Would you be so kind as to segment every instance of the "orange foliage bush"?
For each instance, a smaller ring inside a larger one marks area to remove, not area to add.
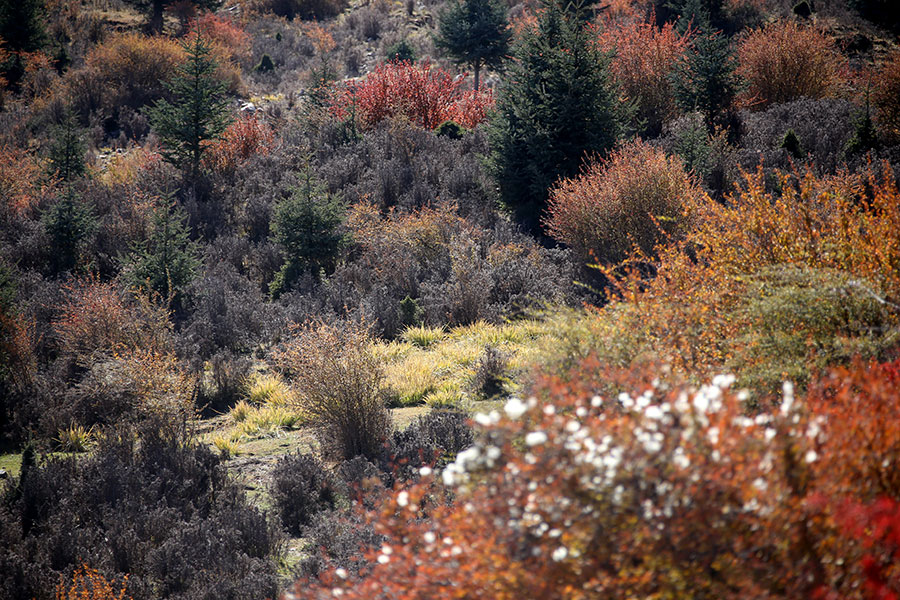
[[[86,565],[81,565],[73,574],[71,583],[67,586],[65,582],[61,580],[56,589],[56,600],[130,600],[130,596],[125,596],[128,576],[124,577],[120,588],[116,590],[112,582],[103,577],[97,570],[91,568]]]
[[[42,173],[42,166],[34,156],[22,149],[9,145],[0,145],[0,198],[3,198],[3,211],[9,211],[14,214],[22,216],[30,216],[44,197],[46,190],[40,184]]]
[[[660,29],[647,22],[634,22],[623,25],[610,24],[599,31],[598,42],[604,50],[614,53],[609,67],[613,79],[620,88],[626,99],[635,103],[637,112],[636,117],[643,122],[643,130],[655,136],[660,132],[664,123],[677,116],[678,111],[670,75],[690,45],[691,33],[679,34],[671,23],[666,24]]]
[[[691,226],[691,210],[700,202],[703,192],[685,171],[679,159],[667,156],[663,151],[638,140],[624,146],[610,155],[607,160],[592,162],[578,177],[561,180],[551,191],[545,223],[549,235],[569,246],[584,261],[594,258],[603,263],[618,263],[625,259],[635,246],[648,255],[653,253],[656,245],[666,238],[680,238]]]
[[[136,110],[149,103],[163,97],[166,91],[163,83],[174,75],[176,68],[184,59],[183,51],[177,42],[162,36],[150,37],[134,33],[114,35],[103,43],[93,48],[87,55],[83,67],[69,74],[67,93],[76,107],[86,116],[93,110],[102,110],[115,115],[121,107],[126,106]]]
[[[892,140],[900,139],[900,50],[896,50],[890,56],[880,67],[876,73],[872,88],[871,100],[876,109],[877,121],[883,134]]]
[[[231,123],[220,138],[210,145],[203,159],[207,166],[218,173],[233,172],[244,161],[257,154],[266,154],[270,151],[275,138],[272,129],[266,124],[251,116],[247,116]]]
[[[251,55],[250,36],[239,27],[229,18],[211,13],[207,13],[192,21],[184,42],[190,44],[199,34],[209,43],[211,50],[211,56],[217,63],[216,77],[225,84],[231,93],[240,93],[243,89],[243,84],[240,67],[238,63],[249,60]]]
[[[372,565],[358,576],[339,569],[324,573],[316,583],[299,582],[294,591],[298,598],[596,598],[877,598],[866,593],[863,559],[868,543],[845,534],[846,497],[863,504],[875,500],[868,485],[842,487],[845,495],[837,498],[832,459],[851,451],[874,463],[898,451],[888,438],[847,448],[845,433],[876,426],[880,413],[868,414],[865,401],[876,395],[888,411],[900,409],[900,394],[876,392],[885,367],[860,365],[832,376],[835,389],[857,402],[827,415],[817,414],[818,403],[796,396],[787,385],[779,408],[750,418],[744,413],[741,393],[731,392],[732,377],[721,376],[698,389],[660,381],[660,370],[608,371],[589,359],[562,376],[539,376],[534,399],[508,401],[503,412],[476,417],[485,434],[442,472],[439,480],[454,493],[455,501],[449,504],[427,470],[420,484],[392,493],[371,517],[385,544],[368,555]],[[620,393],[609,397],[597,396],[595,386],[612,380]],[[895,565],[888,567],[892,590],[898,581]]]
[[[111,356],[119,353],[141,349],[151,351],[164,351],[171,347],[171,326],[166,312],[145,298],[138,296],[131,297],[113,283],[105,283],[93,278],[65,285],[66,297],[52,326],[60,349],[85,367],[102,355]]]
[[[738,47],[739,64],[737,73],[746,79],[748,86],[744,100],[748,104],[762,107],[792,101],[804,97],[816,99],[832,95],[841,81],[845,63],[833,44],[820,29],[787,20],[775,22],[753,31],[742,40]]]
[[[435,68],[429,63],[418,65],[408,62],[393,62],[376,66],[375,70],[360,81],[353,83],[335,93],[331,105],[333,114],[342,120],[354,114],[361,128],[370,129],[386,119],[401,117],[427,129],[433,129],[446,120],[452,120],[464,127],[473,128],[483,121],[493,103],[492,91],[467,91],[462,89],[463,79],[456,79],[442,68]]]

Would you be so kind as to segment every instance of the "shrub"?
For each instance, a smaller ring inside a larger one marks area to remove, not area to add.
[[[80,366],[87,367],[103,354],[107,357],[138,350],[153,350],[163,352],[172,348],[171,328],[166,311],[150,302],[146,296],[128,294],[114,283],[104,283],[95,278],[87,278],[66,283],[62,289],[64,297],[57,309],[52,326],[58,349],[63,356],[69,357]]]
[[[660,382],[661,371],[650,369],[627,373],[609,372],[589,360],[563,377],[540,378],[534,400],[509,400],[503,417],[481,419],[486,434],[443,471],[439,479],[459,496],[445,505],[432,478],[394,493],[373,517],[385,539],[381,547],[369,550],[370,570],[346,579],[334,571],[320,573],[317,581],[299,582],[294,591],[299,598],[316,598],[340,589],[344,598],[443,597],[449,594],[480,598],[555,597],[564,589],[585,597],[714,597],[718,598],[867,597],[859,590],[875,571],[859,567],[863,555],[877,553],[876,563],[893,586],[897,575],[888,562],[892,556],[888,520],[865,533],[856,527],[845,537],[847,498],[867,505],[875,499],[870,487],[877,477],[849,479],[831,469],[848,454],[871,464],[889,465],[896,457],[895,434],[862,443],[871,426],[886,434],[891,425],[878,418],[882,410],[896,409],[898,398],[890,389],[892,364],[835,373],[827,386],[847,399],[832,412],[817,413],[823,396],[799,397],[786,385],[780,408],[748,418],[726,375],[698,388]],[[621,393],[610,398],[593,393],[599,380],[614,378]],[[859,435],[860,446],[846,444],[849,431]],[[870,400],[880,404],[876,414],[867,413]],[[882,516],[894,514],[881,503]],[[896,490],[885,495],[895,501]]]
[[[320,443],[327,454],[347,459],[360,455],[373,460],[381,456],[391,428],[390,416],[382,400],[381,387],[383,377],[380,366],[371,351],[371,338],[368,330],[363,324],[348,322],[341,324],[310,323],[296,329],[293,335],[275,355],[275,362],[291,380],[297,392],[297,405],[310,419]]]
[[[91,568],[86,565],[82,565],[75,570],[71,579],[71,584],[67,587],[62,579],[56,588],[56,600],[132,600],[126,596],[127,582],[127,574],[123,578],[121,586],[116,592],[113,582],[109,581],[96,570]]]
[[[273,13],[278,16],[292,20],[296,18],[308,20],[323,20],[334,16],[342,12],[348,4],[345,0],[255,0],[249,4],[256,10]]]
[[[570,246],[582,261],[594,259],[610,265],[622,261],[634,247],[650,256],[656,245],[667,238],[679,238],[685,234],[692,222],[691,211],[703,194],[684,170],[678,158],[667,157],[662,151],[638,141],[622,147],[603,162],[593,162],[576,178],[563,180],[552,190],[545,224],[550,235]]]
[[[344,569],[350,573],[357,575],[364,571],[370,564],[366,553],[380,546],[384,538],[376,532],[374,526],[368,522],[357,512],[344,513],[332,512],[321,516],[304,532],[309,541],[308,556],[301,561],[296,570],[299,576],[315,576],[333,567]]]
[[[349,116],[356,119],[361,129],[371,129],[384,120],[389,118],[402,117],[421,127],[432,130],[447,120],[452,120],[467,128],[473,128],[484,120],[493,102],[492,92],[463,91],[463,79],[456,79],[447,72],[426,62],[418,66],[410,62],[393,62],[378,65],[366,78],[335,92],[331,107],[337,117],[343,119]]]
[[[167,95],[164,82],[170,79],[184,59],[182,50],[177,43],[163,36],[148,37],[135,33],[114,35],[102,44],[95,47],[85,57],[84,67],[71,73],[67,79],[68,85],[67,95],[71,98],[82,121],[86,122],[92,111],[102,111],[106,116],[117,118],[124,107],[137,110]]]
[[[627,25],[611,25],[601,30],[597,39],[602,49],[613,54],[609,68],[613,80],[619,87],[626,101],[634,103],[636,111],[635,117],[642,133],[654,138],[661,132],[663,124],[674,118],[678,112],[675,91],[670,75],[684,58],[691,43],[691,33],[679,34],[671,23],[664,24],[660,29],[647,22],[635,22]]]
[[[217,459],[206,447],[191,444],[169,427],[156,422],[136,431],[126,428],[102,439],[96,451],[80,460],[50,459],[26,469],[16,486],[4,486],[1,513],[4,525],[0,550],[0,594],[8,598],[54,599],[54,586],[76,566],[87,563],[114,580],[128,575],[125,593],[135,600],[163,597],[193,599],[214,596],[228,598],[272,598],[278,593],[274,559],[279,537],[267,523],[265,515],[250,506],[238,486],[227,475]]]
[[[473,430],[468,423],[469,416],[466,412],[453,409],[433,409],[423,416],[419,417],[404,430],[395,432],[391,441],[390,457],[383,467],[400,481],[419,479],[421,467],[429,467],[444,466],[453,460],[459,452],[471,446],[474,440]]]
[[[797,100],[803,97],[817,99],[832,95],[839,84],[844,63],[831,41],[818,29],[812,26],[801,25],[793,21],[782,20],[753,31],[738,46],[739,67],[736,72],[748,82],[744,102],[761,107]]]
[[[876,72],[876,77],[872,87],[871,100],[876,110],[877,121],[883,134],[892,141],[900,139],[900,50],[892,52]]]
[[[808,382],[811,373],[840,364],[849,364],[855,356],[866,360],[884,358],[886,352],[900,346],[900,330],[896,329],[891,311],[880,300],[882,293],[872,284],[844,273],[785,265],[764,268],[750,278],[750,286],[744,293],[746,298],[745,315],[747,322],[740,340],[743,347],[728,366],[740,374],[740,384],[774,394],[786,379],[803,386]]]
[[[253,116],[246,116],[233,122],[222,133],[221,138],[210,143],[207,153],[203,159],[206,166],[216,172],[222,174],[234,173],[238,167],[255,155],[264,155],[270,152],[275,141],[274,133],[270,127]]]
[[[385,60],[388,62],[416,62],[417,58],[416,52],[414,48],[406,39],[402,39],[385,49]]]
[[[477,361],[475,372],[472,383],[472,387],[479,396],[485,399],[489,399],[502,393],[504,389],[504,384],[508,379],[506,372],[508,368],[509,355],[496,347],[488,345]]]
[[[24,150],[0,142],[0,194],[3,198],[3,203],[0,208],[5,214],[20,216],[30,216],[50,190],[41,185],[41,167],[37,158]]]
[[[336,491],[330,476],[319,461],[310,455],[298,454],[289,454],[279,460],[272,473],[272,481],[271,496],[279,512],[282,524],[293,535],[302,535],[304,529],[312,523],[312,519],[323,511],[335,509]]]

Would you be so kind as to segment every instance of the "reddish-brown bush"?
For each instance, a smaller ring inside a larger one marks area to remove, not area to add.
[[[452,120],[467,128],[474,128],[486,118],[487,111],[493,103],[492,91],[464,91],[462,79],[455,79],[451,74],[426,62],[420,65],[409,62],[392,62],[378,65],[366,78],[336,91],[332,102],[332,112],[339,118],[347,118],[354,114],[361,128],[369,129],[386,119],[400,117],[427,129],[434,129],[444,121]]]
[[[40,163],[33,155],[21,149],[8,145],[0,145],[0,198],[4,198],[2,210],[22,216],[31,216],[47,190],[40,185],[42,170]]]
[[[900,49],[893,52],[877,71],[872,88],[871,100],[876,109],[877,121],[881,129],[881,133],[892,140],[900,139]]]
[[[638,140],[621,147],[606,160],[590,163],[581,175],[561,181],[551,190],[545,224],[550,235],[572,248],[581,259],[587,261],[593,258],[603,263],[617,263],[625,259],[635,247],[647,255],[653,254],[656,245],[665,239],[682,237],[691,226],[691,212],[702,199],[703,192],[685,171],[679,159],[666,156],[663,151]]]
[[[105,283],[93,278],[65,285],[66,298],[53,322],[53,327],[60,350],[84,366],[88,366],[101,355],[113,356],[119,353],[139,350],[154,351],[164,351],[171,347],[171,329],[167,312],[140,295],[132,297],[113,283]]]
[[[746,104],[761,107],[792,101],[804,97],[816,99],[828,96],[835,92],[841,81],[845,63],[831,41],[820,29],[788,20],[775,22],[753,31],[743,39],[738,47],[739,66],[737,70],[738,74],[746,79],[748,87],[743,98]]]
[[[635,104],[637,118],[647,133],[655,135],[660,132],[663,124],[675,117],[678,113],[672,82],[670,75],[690,45],[691,33],[679,34],[671,23],[665,24],[661,29],[647,22],[635,22],[624,25],[610,24],[599,32],[598,41],[603,49],[614,53],[610,65],[610,71],[626,100]]]
[[[244,162],[253,156],[259,154],[266,155],[271,149],[275,138],[271,127],[252,116],[247,116],[233,122],[224,132],[221,138],[213,142],[209,147],[204,157],[205,164],[210,168],[219,173],[231,173]]]

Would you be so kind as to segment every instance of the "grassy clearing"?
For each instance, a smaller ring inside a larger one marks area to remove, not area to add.
[[[518,381],[536,359],[540,341],[550,333],[545,321],[525,320],[498,325],[481,322],[449,330],[423,327],[409,328],[398,341],[377,343],[374,349],[384,368],[392,406],[451,405],[460,406],[470,402],[484,399],[473,386],[479,362],[487,347],[493,347],[505,353],[509,358],[505,375],[511,381]],[[504,393],[516,393],[521,383],[511,383],[504,388]]]

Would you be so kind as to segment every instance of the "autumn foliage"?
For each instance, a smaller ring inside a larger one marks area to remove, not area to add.
[[[872,87],[871,100],[876,109],[877,119],[883,134],[890,140],[900,139],[900,51],[894,51],[877,71]]]
[[[121,586],[118,590],[113,582],[109,581],[96,570],[91,568],[86,565],[82,565],[73,572],[71,583],[67,585],[62,581],[57,585],[56,594],[56,600],[130,600],[130,596],[126,596],[127,576],[123,578]]]
[[[670,22],[659,28],[648,22],[635,21],[629,24],[613,25],[603,28],[598,37],[599,44],[606,51],[613,53],[610,68],[613,79],[621,90],[626,100],[635,103],[637,119],[643,123],[644,130],[655,134],[661,130],[662,125],[678,114],[671,74],[690,45],[692,33],[679,34]]]
[[[265,123],[252,116],[246,116],[231,123],[220,138],[210,145],[204,158],[204,162],[211,168],[220,173],[231,173],[243,163],[255,155],[265,155],[271,151],[274,140],[274,135],[271,128]]]
[[[822,415],[817,397],[803,398],[786,385],[780,403],[772,411],[746,416],[741,392],[731,390],[733,377],[720,376],[698,388],[666,383],[664,373],[651,369],[628,372],[608,371],[589,359],[567,374],[539,378],[534,399],[507,401],[504,413],[479,416],[483,436],[440,474],[440,485],[427,474],[420,484],[395,492],[371,519],[386,541],[369,555],[373,565],[358,578],[340,570],[329,572],[311,589],[300,583],[294,592],[301,598],[324,598],[339,590],[344,598],[556,598],[644,597],[773,598],[821,597],[880,598],[866,579],[896,589],[892,550],[895,511],[882,510],[869,521],[876,529],[847,530],[847,497],[865,505],[877,499],[865,480],[844,480],[832,470],[848,450],[873,463],[892,459],[897,450],[886,437],[851,449],[843,444],[860,429],[878,428],[879,412],[841,408]],[[832,391],[879,410],[897,410],[900,395],[877,382],[891,366],[859,366],[831,375]],[[593,390],[601,380],[613,381],[621,393],[601,397]],[[445,505],[438,490],[449,488],[457,495],[455,502]],[[874,539],[885,554],[872,557]]]
[[[682,237],[691,225],[693,211],[702,198],[703,192],[686,172],[678,158],[668,156],[661,150],[637,140],[612,153],[606,160],[592,162],[575,178],[561,180],[551,191],[545,221],[548,233],[574,250],[581,260],[620,263],[636,248],[648,255],[653,253],[656,245],[665,239]]]
[[[744,100],[748,105],[765,107],[773,104],[787,102],[805,97],[814,99],[826,97],[834,93],[839,85],[846,65],[831,40],[818,28],[788,20],[775,22],[753,31],[742,40],[738,47],[739,66],[736,72],[746,79],[747,85]]]
[[[361,80],[336,91],[332,104],[332,112],[340,118],[355,118],[362,129],[370,129],[387,119],[400,117],[427,129],[434,129],[444,121],[451,120],[466,128],[473,128],[484,120],[493,102],[493,94],[489,91],[477,92],[463,89],[463,79],[455,79],[450,73],[427,62],[419,65],[403,61],[379,64],[372,73]]]

